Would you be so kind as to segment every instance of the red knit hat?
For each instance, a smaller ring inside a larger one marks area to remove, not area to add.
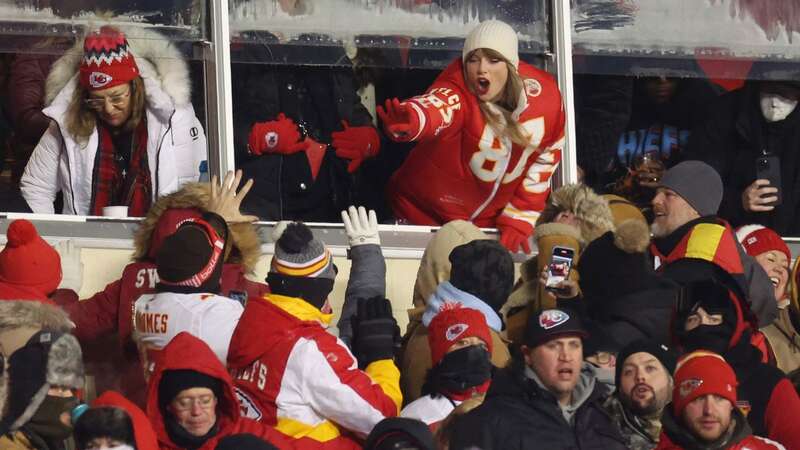
[[[110,88],[127,83],[140,75],[135,59],[129,50],[129,46],[124,34],[120,31],[110,26],[103,26],[102,28],[87,35],[84,41],[84,56],[80,66],[80,85],[90,91]]]
[[[774,231],[761,225],[753,224],[751,225],[745,225],[737,228],[736,233],[737,239],[749,255],[754,257],[758,255],[766,252],[775,250],[784,253],[789,261],[791,261],[791,251],[779,235]]]
[[[154,261],[165,239],[176,232],[182,223],[188,220],[202,218],[202,211],[192,208],[171,208],[162,212],[152,232],[150,244],[148,251],[148,257]]]
[[[463,307],[457,303],[445,303],[441,309],[431,321],[428,327],[428,338],[433,365],[438,364],[453,344],[462,339],[475,336],[485,343],[490,354],[492,350],[492,337],[483,313],[477,310]]]
[[[61,282],[62,276],[60,257],[57,251],[39,236],[35,227],[29,220],[19,219],[12,222],[7,229],[7,243],[5,247],[0,253],[0,298],[7,299],[34,299],[19,296],[29,293],[33,296],[38,293],[37,299],[42,299],[55,290]]]
[[[706,351],[696,351],[683,356],[678,362],[674,376],[674,384],[672,402],[675,416],[679,417],[687,405],[696,398],[710,394],[714,394],[727,399],[735,406],[737,399],[737,379],[733,370],[727,363],[723,357],[715,353]]]

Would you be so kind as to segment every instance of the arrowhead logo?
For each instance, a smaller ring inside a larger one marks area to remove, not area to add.
[[[688,396],[692,392],[703,384],[703,380],[695,378],[693,378],[682,381],[679,387],[679,392],[681,397],[684,398]]]
[[[100,72],[92,72],[89,77],[89,82],[90,86],[96,89],[101,88],[109,84],[113,79],[112,77],[104,73]]]
[[[463,323],[458,323],[460,324],[456,324],[449,326],[445,333],[445,336],[448,341],[453,341],[455,340],[466,331],[469,327],[468,325]]]
[[[562,311],[558,310],[544,310],[539,316],[539,324],[543,329],[548,330],[558,326],[569,320],[570,316],[566,313]]]

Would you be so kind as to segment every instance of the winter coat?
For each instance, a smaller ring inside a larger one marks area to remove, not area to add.
[[[714,216],[706,216],[687,222],[667,236],[660,238],[654,238],[650,246],[650,253],[654,256],[656,269],[660,272],[682,273],[682,278],[695,279],[713,276],[714,267],[718,267],[730,274],[736,285],[731,287],[746,299],[760,326],[770,325],[777,316],[777,304],[775,300],[773,286],[766,273],[751,255],[747,254],[737,240],[729,224]],[[703,260],[712,264],[702,264]]]
[[[4,450],[50,450],[48,449],[42,449],[35,446],[21,430],[17,431],[0,436],[0,447]]]
[[[413,308],[408,310],[409,322],[402,340],[402,347],[397,359],[401,372],[401,386],[405,403],[409,403],[420,397],[424,378],[431,365],[428,348],[427,330],[422,324],[422,318],[428,300],[441,282],[449,279],[451,268],[449,256],[454,247],[479,239],[488,239],[487,235],[469,221],[455,220],[447,223],[438,230],[429,241],[421,259],[414,286],[412,302]],[[502,341],[498,335],[494,342],[495,347]]]
[[[455,219],[469,220],[481,227],[493,227],[503,223],[513,223],[532,230],[549,194],[550,178],[560,161],[564,134],[564,112],[560,93],[554,79],[550,75],[523,62],[519,66],[519,73],[524,82],[525,95],[513,114],[531,136],[530,143],[524,148],[505,139],[497,139],[491,126],[486,123],[477,98],[466,86],[463,74],[463,64],[460,58],[447,67],[424,95],[407,100],[414,113],[418,115],[421,131],[411,139],[417,143],[402,166],[391,178],[387,193],[395,215],[413,224],[440,225]]]
[[[800,110],[796,109],[784,120],[769,124],[764,119],[759,106],[759,95],[757,83],[748,83],[744,87],[721,96],[712,108],[707,120],[691,134],[686,158],[704,160],[718,171],[724,184],[724,196],[718,214],[731,222],[733,226],[758,223],[775,230],[778,234],[792,236],[800,234]],[[763,152],[780,157],[782,204],[771,211],[750,213],[743,209],[741,198],[743,191],[756,180],[756,160]]]
[[[235,300],[210,293],[187,293],[159,292],[142,296],[134,303],[134,319],[135,331],[134,335],[146,377],[150,372],[154,362],[158,359],[165,346],[179,333],[187,332],[200,339],[210,347],[222,364],[226,363],[228,349],[231,337],[243,310],[242,304]]]
[[[313,140],[324,145],[332,144],[331,133],[342,130],[342,121],[347,121],[350,126],[373,126],[372,117],[362,103],[357,91],[358,87],[351,67],[337,65],[333,67],[289,66],[282,62],[285,51],[296,52],[295,46],[246,46],[237,56],[260,63],[233,64],[232,69],[232,85],[234,102],[237,106],[234,111],[234,142],[238,167],[242,168],[245,178],[253,178],[254,185],[242,205],[243,210],[258,216],[263,220],[298,220],[306,222],[339,222],[339,212],[351,204],[351,180],[347,168],[347,161],[337,157],[332,145],[326,150],[318,173],[314,176],[305,151],[289,155],[271,153],[258,156],[249,155],[247,147],[251,127],[256,123],[275,120],[280,112],[295,122]],[[314,52],[331,52],[341,61],[351,65],[342,47],[313,48]]]
[[[361,371],[355,358],[344,344],[325,329],[331,317],[300,298],[272,294],[249,301],[234,333],[228,353],[228,368],[234,376],[241,406],[246,416],[272,426],[285,435],[293,439],[298,449],[356,449],[361,448],[352,434],[363,439],[381,419],[398,415],[402,399],[399,387],[399,372],[391,359],[374,361]]]
[[[146,101],[147,145],[148,164],[152,177],[152,200],[177,190],[184,184],[198,179],[200,162],[207,158],[206,139],[201,125],[196,117],[191,103],[188,67],[175,47],[165,43],[165,37],[155,32],[140,28],[125,28],[131,51],[135,56],[145,88]],[[99,148],[99,136],[96,126],[86,143],[81,143],[68,133],[67,116],[74,90],[78,88],[77,68],[82,60],[83,40],[55,63],[48,78],[47,106],[42,112],[54,121],[36,146],[21,179],[20,190],[32,210],[37,213],[54,213],[53,203],[59,191],[63,192],[64,204],[62,213],[88,215],[92,208],[93,175]]]
[[[780,443],[754,435],[740,411],[736,409],[733,410],[734,430],[731,436],[722,442],[718,441],[710,444],[699,442],[688,430],[678,423],[672,412],[672,408],[666,408],[662,420],[663,428],[657,450],[782,450],[796,448],[784,446]]]
[[[800,369],[800,333],[798,333],[796,325],[799,319],[797,311],[792,305],[787,305],[783,307],[779,307],[778,318],[771,324],[760,329],[766,338],[777,363],[777,367],[785,373],[790,374]]]
[[[218,441],[224,437],[234,434],[249,433],[269,442],[280,449],[289,449],[294,448],[284,436],[272,428],[241,416],[233,382],[226,369],[206,344],[186,332],[178,335],[167,345],[156,367],[149,385],[146,411],[156,433],[161,450],[178,450],[179,448],[170,438],[165,427],[163,412],[159,406],[159,386],[164,372],[170,370],[192,370],[217,379],[222,383],[223,393],[217,404],[217,424],[220,430],[197,450],[214,450]]]
[[[515,361],[510,367],[497,373],[482,405],[467,414],[454,426],[450,445],[451,449],[467,449],[475,446],[483,450],[504,450],[545,448],[554,450],[561,449],[601,449],[605,450],[626,449],[625,442],[602,406],[605,389],[597,383],[594,371],[590,364],[584,364],[578,385],[573,393],[575,413],[570,424],[565,418],[555,396],[543,388],[529,376],[523,363]]]
[[[75,325],[74,333],[81,343],[84,350],[86,362],[89,367],[100,365],[99,372],[95,374],[97,391],[117,390],[140,406],[144,408],[146,384],[143,377],[138,352],[132,340],[134,302],[142,295],[155,292],[155,286],[159,281],[154,260],[164,236],[157,236],[159,218],[165,210],[177,208],[195,208],[203,212],[210,198],[210,187],[194,183],[184,186],[177,192],[158,199],[151,207],[147,215],[140,224],[134,237],[134,261],[125,267],[120,278],[108,284],[105,289],[82,301],[64,306]],[[261,254],[260,240],[252,224],[233,224],[228,227],[232,250],[226,257],[221,279],[221,295],[245,301],[249,298],[258,298],[270,291],[266,285],[246,279],[246,275],[254,270]],[[116,335],[110,346],[106,341],[109,335]],[[90,356],[94,354],[98,356],[94,361]]]
[[[124,410],[131,421],[133,428],[136,450],[159,450],[158,440],[152,425],[144,411],[116,391],[107,391],[92,402],[92,408],[107,407],[114,407]]]
[[[492,339],[492,349],[491,362],[496,367],[505,367],[511,358],[508,346],[508,341],[503,338],[498,327],[502,325],[500,317],[486,304],[472,295],[458,289],[447,281],[443,281],[429,299],[425,311],[415,318],[420,323],[404,338],[405,342],[400,359],[401,381],[406,405],[422,396],[422,389],[428,372],[432,367],[432,360],[428,337],[428,325],[444,300],[460,303],[464,306],[481,311],[486,317]]]
[[[749,332],[745,332],[738,343],[722,354],[736,374],[738,383],[737,391],[738,395],[737,406],[744,414],[754,434],[779,442],[790,449],[800,448],[800,436],[794,419],[800,416],[800,398],[789,379],[777,368],[761,362],[761,352],[750,344]]]
[[[386,293],[386,265],[382,253],[380,245],[366,244],[350,247],[348,254],[352,262],[350,270],[350,274],[345,294],[345,299],[337,326],[338,330],[338,336],[346,345],[351,346],[353,337],[352,320],[357,312],[357,303],[359,298],[385,297]]]
[[[660,429],[660,421],[657,428],[652,428],[648,430],[647,423],[641,418],[626,410],[617,395],[610,395],[604,403],[603,407],[609,415],[623,438],[626,442],[626,447],[630,450],[652,450],[658,445]]]

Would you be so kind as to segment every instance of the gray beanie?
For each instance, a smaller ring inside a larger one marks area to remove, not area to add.
[[[715,215],[722,200],[723,192],[723,186],[720,176],[714,168],[704,162],[695,160],[689,160],[680,163],[666,171],[659,186],[670,189],[677,193],[702,216]]]

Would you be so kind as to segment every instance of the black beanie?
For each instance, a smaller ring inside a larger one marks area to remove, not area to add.
[[[434,442],[433,436],[428,426],[424,423],[415,419],[399,417],[391,417],[380,421],[373,429],[368,436],[363,450],[368,450],[395,449],[395,444],[402,443],[406,443],[414,446],[413,448],[423,450],[435,450],[436,446]],[[406,446],[404,448],[410,448]]]
[[[219,293],[224,256],[224,239],[219,236],[209,223],[201,219],[191,219],[181,225],[176,232],[166,238],[158,251],[156,258],[157,269],[160,282],[158,287],[159,291],[180,292],[186,293],[193,292],[200,292]]]
[[[215,448],[215,450],[277,450],[277,447],[252,434],[246,433],[241,433],[227,436],[221,439]]]
[[[677,354],[671,350],[665,345],[649,340],[642,339],[632,342],[623,348],[619,353],[617,357],[615,381],[618,391],[622,370],[626,359],[632,355],[641,352],[649,354],[653,356],[663,365],[665,369],[671,376],[674,371],[677,360]]]
[[[219,401],[223,395],[222,383],[219,379],[190,369],[181,369],[179,370],[169,370],[164,372],[160,381],[158,389],[158,393],[159,405],[162,410],[183,390],[194,388],[210,388]]]
[[[451,264],[450,283],[457,288],[473,295],[486,303],[497,312],[505,304],[512,290],[514,281],[514,266],[512,258],[508,250],[495,240],[481,239],[457,246],[450,252],[449,259]]]

